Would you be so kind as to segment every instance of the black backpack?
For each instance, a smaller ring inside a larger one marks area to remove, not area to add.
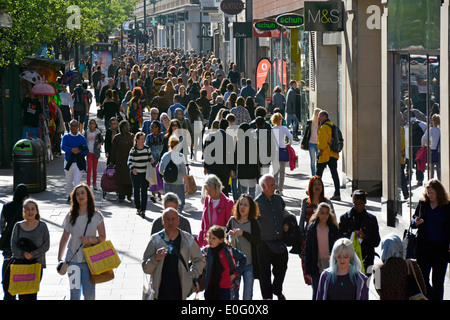
[[[331,125],[328,123],[323,123],[326,125],[330,127],[332,131],[332,136],[330,144],[330,148],[332,152],[338,153],[342,151],[344,141],[341,130],[335,125]]]
[[[74,90],[74,111],[81,112],[85,111],[84,94],[84,89],[81,87],[76,87]]]
[[[174,183],[177,181],[178,173],[178,168],[175,163],[171,160],[170,160],[166,167],[164,171],[163,177],[166,183]]]

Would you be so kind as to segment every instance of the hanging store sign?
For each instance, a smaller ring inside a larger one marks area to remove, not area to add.
[[[278,26],[276,22],[272,20],[259,20],[254,23],[253,26],[257,31],[262,32],[274,31],[275,30],[279,27]]]
[[[239,14],[244,10],[245,6],[244,2],[240,0],[222,0],[220,4],[220,7],[221,11],[228,15],[235,15]]]
[[[305,1],[304,6],[305,21],[304,28],[305,31],[343,31],[344,8],[343,1]]]
[[[281,26],[288,28],[298,28],[303,25],[304,20],[302,16],[297,14],[291,13],[286,13],[288,14],[283,14],[278,16],[276,19],[276,23]]]
[[[249,22],[234,22],[233,25],[233,37],[236,38],[252,38],[252,32],[253,32],[252,28],[252,24]]]

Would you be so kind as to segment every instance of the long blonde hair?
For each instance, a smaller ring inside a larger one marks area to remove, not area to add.
[[[323,110],[319,108],[315,108],[313,112],[313,116],[311,120],[314,122],[317,122],[318,120],[318,114]]]

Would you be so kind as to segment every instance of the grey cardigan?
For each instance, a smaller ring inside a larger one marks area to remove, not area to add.
[[[180,253],[187,264],[192,263],[187,271],[182,262],[178,259],[178,273],[180,278],[183,300],[186,299],[193,286],[193,279],[197,278],[201,275],[206,263],[205,259],[198,245],[192,235],[179,229],[178,229],[181,234],[181,238]],[[161,248],[167,246],[161,237],[160,232],[164,235],[164,240],[169,241],[169,238],[164,230],[151,236],[150,240],[144,253],[142,267],[145,274],[150,274],[150,288],[153,292],[152,296],[156,299],[158,298],[159,288],[161,281],[164,262],[165,257],[159,261],[155,260],[156,251]]]

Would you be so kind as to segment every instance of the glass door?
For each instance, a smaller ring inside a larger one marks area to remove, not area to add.
[[[397,119],[396,124],[397,151],[395,155],[397,163],[398,202],[398,213],[411,217],[424,191],[424,183],[433,178],[440,179],[440,129],[439,106],[439,56],[426,54],[398,54],[395,56],[394,89],[395,97],[394,101],[393,116]]]

